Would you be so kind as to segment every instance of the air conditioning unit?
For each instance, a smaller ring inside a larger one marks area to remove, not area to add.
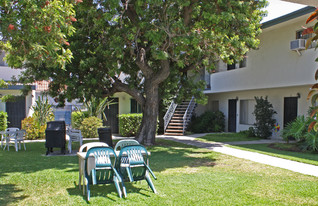
[[[294,51],[304,50],[306,48],[305,44],[306,46],[306,40],[304,39],[297,39],[290,42],[290,49]]]

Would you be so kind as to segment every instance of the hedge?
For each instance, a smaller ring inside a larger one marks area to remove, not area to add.
[[[6,112],[0,111],[0,131],[3,131],[7,128],[8,124],[7,126],[8,121],[7,123],[7,118],[8,116]]]
[[[142,114],[136,113],[132,113],[134,114],[123,114],[119,115],[119,132],[122,136],[126,137],[135,136],[137,133],[141,124],[142,120]]]

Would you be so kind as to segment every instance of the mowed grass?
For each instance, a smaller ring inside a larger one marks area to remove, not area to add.
[[[159,194],[154,194],[144,180],[140,183],[126,183],[128,195],[127,199],[119,198],[113,185],[104,185],[92,186],[91,193],[91,201],[87,203],[86,198],[78,188],[78,160],[76,156],[45,156],[45,151],[44,143],[27,143],[27,151],[22,150],[16,153],[13,149],[6,151],[0,150],[0,205],[126,205],[318,205],[318,178],[300,174],[285,170],[217,153],[204,149],[197,148],[165,140],[157,140],[157,145],[147,148],[151,152],[150,165],[159,180],[152,180]]]
[[[318,153],[301,151],[285,151],[291,148],[295,147],[295,144],[289,143],[276,143],[274,144],[275,148],[272,147],[268,144],[259,144],[243,145],[229,146],[235,148],[249,151],[256,152],[264,154],[282,158],[291,160],[304,163],[316,165],[318,166]]]
[[[245,134],[241,133],[213,133],[197,138],[197,140],[205,142],[211,142],[209,141],[220,142],[229,142],[242,141],[246,141],[259,140],[262,138],[254,137],[247,137]]]

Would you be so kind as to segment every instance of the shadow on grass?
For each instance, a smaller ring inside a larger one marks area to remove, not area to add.
[[[23,190],[17,189],[16,185],[12,184],[0,184],[0,205],[9,205],[12,203],[23,200],[24,199],[28,197],[26,196],[17,196],[16,193],[18,193],[22,191]]]
[[[78,181],[78,160],[77,156],[63,156],[61,155],[49,157],[45,155],[46,149],[43,142],[38,143],[26,143],[27,151],[21,150],[17,152],[13,150],[7,151],[0,150],[1,167],[0,174],[0,180],[6,176],[10,176],[10,173],[21,173],[23,174],[34,173],[51,169],[64,170],[68,175],[65,175],[65,179],[70,173],[74,178],[74,180]],[[215,165],[215,154],[205,149],[199,149],[195,147],[182,144],[171,141],[161,140],[158,139],[156,145],[146,148],[151,152],[150,161],[150,167],[155,172],[160,172],[172,168],[196,167],[205,166],[211,167]],[[2,205],[6,205],[7,203],[19,201],[22,197],[14,198],[15,193],[19,192],[13,184],[2,184],[1,192],[1,201],[9,201]],[[102,185],[100,186],[92,186],[94,187],[91,193],[91,197],[98,196],[102,196],[112,199],[113,195],[109,195],[109,193],[117,193],[114,185]],[[126,185],[128,193],[137,193],[145,195],[141,190],[150,190],[150,188],[139,188],[128,182]],[[81,189],[80,191],[77,184],[72,188],[67,188],[70,195],[81,195],[85,200],[87,196],[83,196]]]

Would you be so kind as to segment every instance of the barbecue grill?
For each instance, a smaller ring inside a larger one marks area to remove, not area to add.
[[[45,131],[46,137],[46,141],[45,145],[47,149],[46,155],[47,155],[51,152],[53,152],[53,148],[55,147],[57,148],[61,148],[61,153],[64,154],[65,154],[66,134],[66,132],[65,121],[52,121],[47,123],[47,127]]]

